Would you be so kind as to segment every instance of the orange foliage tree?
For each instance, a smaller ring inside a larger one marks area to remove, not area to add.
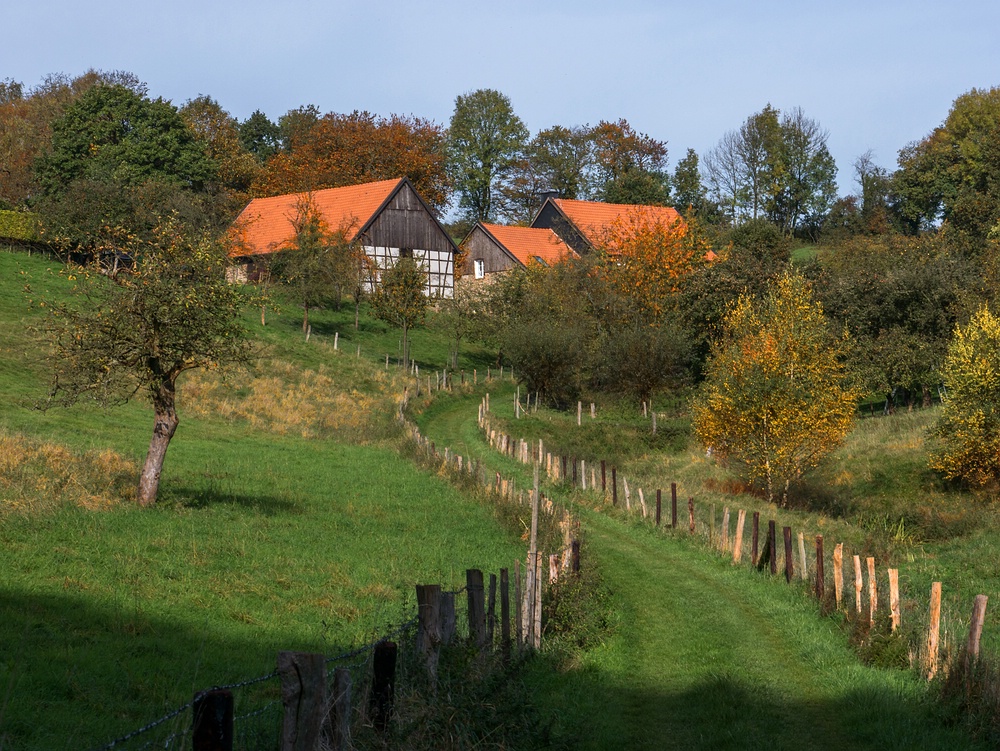
[[[289,149],[271,158],[254,186],[255,196],[267,196],[345,186],[407,176],[419,193],[435,210],[442,210],[447,205],[450,186],[446,170],[444,127],[425,119],[395,115],[386,118],[356,111],[350,114],[329,113],[291,143]]]
[[[643,206],[638,206],[619,215],[603,231],[600,244],[606,260],[605,271],[613,287],[621,294],[633,300],[641,311],[654,319],[658,318],[666,311],[670,297],[678,291],[684,280],[697,266],[712,257],[711,247],[690,216],[687,221],[679,217],[671,219],[663,211]]]

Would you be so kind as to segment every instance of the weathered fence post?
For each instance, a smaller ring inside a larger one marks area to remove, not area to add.
[[[677,509],[677,487],[675,482],[671,482],[671,525],[672,529],[676,529],[678,524]]]
[[[798,535],[798,542],[800,561],[800,575],[802,580],[805,581],[808,579],[807,563],[804,540],[804,533],[800,532]]]
[[[612,476],[612,501],[614,506],[617,506],[618,495],[617,482],[617,470],[615,466],[612,466],[611,472]]]
[[[285,751],[315,751],[319,745],[328,707],[327,703],[325,657],[321,654],[281,651],[278,656],[277,667],[281,683],[281,690],[284,712],[280,750]]]
[[[441,589],[439,585],[417,585],[416,590],[418,609],[418,625],[417,648],[424,658],[429,678],[432,684],[436,682],[440,643],[442,634],[440,612]]]
[[[926,669],[927,680],[932,680],[936,674],[938,666],[939,631],[941,606],[941,595],[942,587],[941,582],[932,582],[929,612],[929,623],[926,652]]]
[[[869,626],[874,625],[874,619],[877,608],[877,586],[875,572],[875,561],[874,557],[867,557],[866,562],[869,579]]]
[[[746,512],[743,508],[738,511],[737,526],[735,536],[733,550],[733,564],[739,564],[742,556],[743,538],[743,534],[746,517]]]
[[[500,573],[500,628],[501,650],[502,655],[505,660],[509,659],[511,646],[510,613],[509,573],[507,568],[501,568]]]
[[[824,557],[824,544],[823,535],[817,535],[815,539],[816,549],[816,574],[815,593],[818,600],[822,601],[825,594],[825,580]]]
[[[578,575],[580,571],[580,540],[574,539],[571,544],[571,570],[573,574]]]
[[[729,548],[729,530],[730,512],[728,507],[724,507],[722,521],[721,540],[720,538],[721,547],[723,552],[728,552]]]
[[[534,621],[532,629],[532,645],[536,650],[540,649],[541,641],[542,611],[542,595],[543,587],[541,583],[542,579],[541,577],[543,553],[539,551],[536,555],[535,568],[536,572],[535,577],[536,587],[535,592],[534,615]]]
[[[606,493],[606,460],[601,459],[601,487],[602,493]]]
[[[769,520],[768,533],[768,544],[770,552],[770,571],[771,575],[776,575],[777,571],[777,560],[776,537],[776,522],[773,520]]]
[[[790,526],[783,526],[783,534],[785,561],[785,569],[786,583],[790,583],[793,577],[793,558],[792,531]]]
[[[835,547],[833,556],[834,574],[834,579],[836,606],[839,611],[841,607],[843,592],[843,543],[838,543]]]
[[[481,650],[485,647],[487,636],[485,605],[484,580],[482,571],[477,569],[470,569],[466,571],[467,589],[467,600],[469,628],[469,639],[475,646]]]
[[[863,588],[862,573],[862,569],[859,555],[854,555],[853,558],[855,578],[856,611],[859,619],[861,617],[862,609],[862,592]]]
[[[234,733],[234,700],[231,691],[217,689],[195,693],[193,705],[192,751],[233,751]]]
[[[972,678],[967,674],[978,660],[980,649],[980,641],[985,618],[985,613],[988,599],[986,595],[978,594],[975,598],[970,624],[970,628],[966,647],[965,662],[965,668],[968,681]]]
[[[515,606],[514,620],[515,632],[515,641],[519,650],[524,641],[523,617],[522,581],[520,560],[518,558],[515,562],[514,600]]]
[[[373,662],[372,683],[369,704],[373,725],[380,731],[385,731],[391,718],[394,706],[396,671],[398,652],[398,644],[393,641],[384,641],[377,645],[373,654]]]
[[[899,583],[898,569],[888,569],[889,584],[890,590],[890,603],[891,629],[894,633],[899,627],[901,622],[901,618],[899,596]]]
[[[352,683],[349,668],[337,668],[334,672],[334,678],[332,686],[331,706],[328,713],[326,734],[328,739],[328,747],[335,751],[348,751],[351,747],[350,721],[351,713],[351,693]]]
[[[582,401],[578,401],[577,420],[577,425],[580,426],[582,425]]]
[[[694,535],[696,526],[695,524],[694,501],[693,497],[689,497],[688,503],[689,519],[689,533]]]
[[[661,489],[657,489],[656,494],[655,524],[658,528],[661,523]]]
[[[496,606],[497,586],[497,576],[491,573],[490,575],[486,614],[486,620],[487,644],[492,647],[495,640]]]
[[[759,522],[760,516],[759,512],[755,511],[752,517],[752,535],[751,558],[751,562],[754,567],[757,567],[759,562]]]

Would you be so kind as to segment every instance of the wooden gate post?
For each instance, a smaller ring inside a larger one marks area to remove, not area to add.
[[[230,690],[210,690],[196,693],[193,704],[192,747],[193,751],[233,751],[234,699]]]
[[[469,629],[469,639],[477,648],[481,649],[485,647],[487,639],[487,632],[485,606],[484,580],[482,571],[477,569],[470,569],[466,571],[467,587],[467,594]]]
[[[393,711],[398,649],[397,643],[392,641],[385,641],[376,646],[373,656],[373,670],[370,700],[370,707],[373,725],[380,731],[386,730]]]
[[[278,656],[277,667],[281,683],[281,690],[284,712],[280,750],[285,751],[315,751],[319,745],[328,707],[327,701],[325,657],[321,654],[281,651]]]
[[[927,680],[932,680],[936,674],[938,666],[939,628],[940,624],[941,596],[942,586],[940,581],[932,583],[929,611],[929,623],[926,653],[926,660]]]

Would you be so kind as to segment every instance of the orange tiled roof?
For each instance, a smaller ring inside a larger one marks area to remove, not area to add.
[[[296,216],[298,202],[310,194],[296,193],[252,200],[236,219],[236,226],[241,228],[240,246],[230,251],[233,256],[255,255],[273,252],[287,246],[294,236],[292,221]],[[351,186],[318,190],[311,193],[312,201],[324,218],[329,228],[335,231],[343,229],[347,240],[352,241],[403,180],[400,178]]]
[[[669,225],[678,220],[683,221],[679,213],[672,207],[644,206],[606,203],[566,199],[551,199],[561,212],[573,223],[591,245],[596,246],[601,244],[603,234],[616,219],[633,211],[641,210],[654,220],[659,220]]]
[[[538,259],[550,266],[576,254],[550,229],[546,229],[481,223],[481,226],[526,267],[534,259]]]

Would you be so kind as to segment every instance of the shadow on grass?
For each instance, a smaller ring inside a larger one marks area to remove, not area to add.
[[[250,495],[209,488],[171,487],[163,491],[161,505],[176,505],[194,509],[201,509],[217,506],[235,506],[265,516],[272,516],[304,513],[301,505],[289,499],[265,495]]]
[[[770,685],[723,674],[676,694],[663,694],[636,686],[611,686],[592,671],[561,673],[551,668],[546,689],[535,697],[541,702],[557,706],[550,729],[552,747],[594,749],[815,749],[939,749],[943,750],[985,748],[956,725],[956,718],[945,708],[902,696],[888,686],[848,688],[837,699],[788,698],[796,690],[782,684],[778,674]],[[803,687],[811,694],[819,693],[814,686]]]

